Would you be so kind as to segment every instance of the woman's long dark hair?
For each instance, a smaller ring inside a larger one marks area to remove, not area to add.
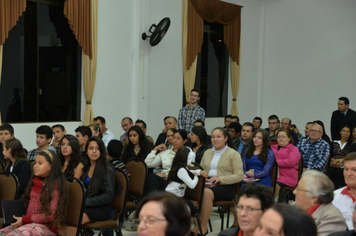
[[[45,157],[47,162],[51,165],[51,169],[49,173],[45,178],[40,196],[41,207],[41,211],[44,213],[46,218],[52,213],[50,207],[53,198],[53,194],[56,188],[58,190],[59,198],[58,203],[54,217],[54,221],[48,223],[60,229],[66,225],[67,215],[66,216],[67,205],[67,199],[68,199],[65,182],[64,176],[62,172],[60,161],[56,153],[48,150],[45,150],[38,153],[38,155]],[[33,181],[31,181],[24,195],[24,201],[27,209],[30,199],[30,195],[33,185]]]
[[[343,125],[341,128],[340,126],[339,133],[341,132],[343,128],[348,128],[350,132],[350,135],[347,141],[346,147],[347,146],[351,146],[353,140],[352,131],[351,127],[348,125]],[[341,133],[340,135],[340,141],[341,139]]]
[[[138,126],[133,126],[129,129],[128,134],[128,144],[125,149],[123,155],[130,157],[136,156],[135,155],[134,150],[134,146],[130,140],[129,135],[131,131],[135,131],[138,134],[139,138],[139,142],[140,150],[138,154],[138,156],[143,153],[148,153],[153,148],[151,144],[150,144],[141,128]]]
[[[267,162],[268,158],[268,151],[270,148],[270,144],[269,135],[267,131],[263,129],[256,129],[254,133],[252,139],[255,137],[257,133],[261,133],[262,135],[263,146],[261,152],[258,156],[258,159],[265,163]],[[246,152],[246,156],[247,158],[251,158],[256,148],[254,144],[253,140],[251,140],[249,144],[248,148]]]
[[[11,156],[17,160],[27,160],[27,158],[23,147],[21,143],[18,139],[14,138],[11,139],[7,140],[6,140],[4,144],[4,147],[8,148],[6,149],[11,149]],[[7,169],[10,165],[14,164],[9,160],[6,165],[5,169]]]
[[[95,167],[94,172],[91,179],[90,186],[86,193],[86,197],[91,197],[99,195],[105,191],[107,183],[106,176],[108,169],[108,164],[105,146],[101,138],[96,136],[92,136],[86,143],[85,152],[87,156],[88,147],[91,142],[96,142],[99,147],[100,153],[100,157],[97,159]],[[91,166],[91,162],[89,160],[89,163],[85,167],[86,171]]]
[[[177,174],[178,170],[182,167],[186,167],[187,165],[188,154],[189,154],[191,150],[189,148],[185,147],[182,147],[178,149],[177,153],[176,153],[172,163],[171,169],[167,178],[167,184],[174,180],[174,178]]]
[[[65,134],[67,135],[64,135],[60,142],[61,146],[64,139],[67,139],[72,149],[72,153],[69,161],[67,167],[64,172],[65,177],[73,177],[74,175],[74,170],[82,160],[80,149],[79,141],[78,140],[75,136],[69,134]],[[59,156],[60,160],[62,169],[65,162],[65,158],[63,155],[61,150],[60,149]]]
[[[191,132],[195,134],[199,139],[202,145],[207,145],[209,144],[208,137],[207,133],[205,128],[201,126],[197,126],[199,127],[193,127]]]

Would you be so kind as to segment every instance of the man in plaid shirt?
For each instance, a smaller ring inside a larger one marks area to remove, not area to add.
[[[304,170],[314,169],[323,172],[325,171],[325,167],[328,161],[330,150],[330,146],[326,141],[321,138],[324,132],[322,127],[318,124],[314,123],[309,130],[309,137],[301,140],[297,146],[300,152],[304,162],[303,166]]]
[[[190,100],[189,104],[184,107],[180,109],[178,117],[178,129],[184,129],[188,134],[190,133],[195,121],[199,119],[203,121],[205,121],[205,110],[197,104],[200,98],[200,94],[199,90],[195,89],[192,89],[190,93]]]

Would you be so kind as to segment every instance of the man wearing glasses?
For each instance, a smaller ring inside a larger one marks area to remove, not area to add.
[[[313,169],[323,172],[325,171],[325,167],[327,163],[329,157],[330,147],[328,143],[321,138],[324,132],[322,126],[316,123],[314,123],[311,127],[309,131],[309,137],[301,140],[297,146],[300,152],[303,159],[303,171]]]
[[[233,236],[252,235],[255,230],[259,224],[260,219],[264,211],[273,206],[274,202],[273,194],[270,188],[266,186],[261,185],[254,183],[250,183],[241,188],[238,195],[238,202],[235,208],[235,212],[234,214],[235,218],[233,227],[224,231],[220,232],[218,236]]]

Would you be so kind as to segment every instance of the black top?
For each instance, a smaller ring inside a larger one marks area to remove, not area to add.
[[[332,140],[340,140],[340,136],[339,131],[340,128],[345,125],[349,125],[351,128],[356,126],[356,113],[354,110],[350,109],[349,108],[345,117],[339,110],[337,110],[332,113],[331,122],[331,134]]]
[[[32,176],[31,166],[28,160],[26,160],[22,159],[15,162],[15,164],[11,172],[15,174],[17,176],[19,183],[18,197],[20,198],[24,193]],[[12,164],[11,162],[10,164],[7,168],[6,171],[10,172],[10,167]]]

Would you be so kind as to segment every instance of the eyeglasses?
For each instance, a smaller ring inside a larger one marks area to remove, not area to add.
[[[312,129],[308,130],[313,133],[322,133],[322,131]]]
[[[242,212],[244,209],[247,213],[251,213],[257,211],[262,210],[261,208],[257,209],[259,208],[253,208],[248,206],[246,207],[241,205],[237,205],[235,208],[236,211],[238,212]]]
[[[137,225],[140,224],[141,221],[143,221],[145,225],[151,226],[155,224],[156,222],[161,221],[168,221],[165,219],[160,219],[152,217],[151,217],[144,219],[140,219],[138,218],[134,220]]]
[[[277,136],[277,139],[281,139],[288,138],[288,136],[280,135],[282,136]]]

